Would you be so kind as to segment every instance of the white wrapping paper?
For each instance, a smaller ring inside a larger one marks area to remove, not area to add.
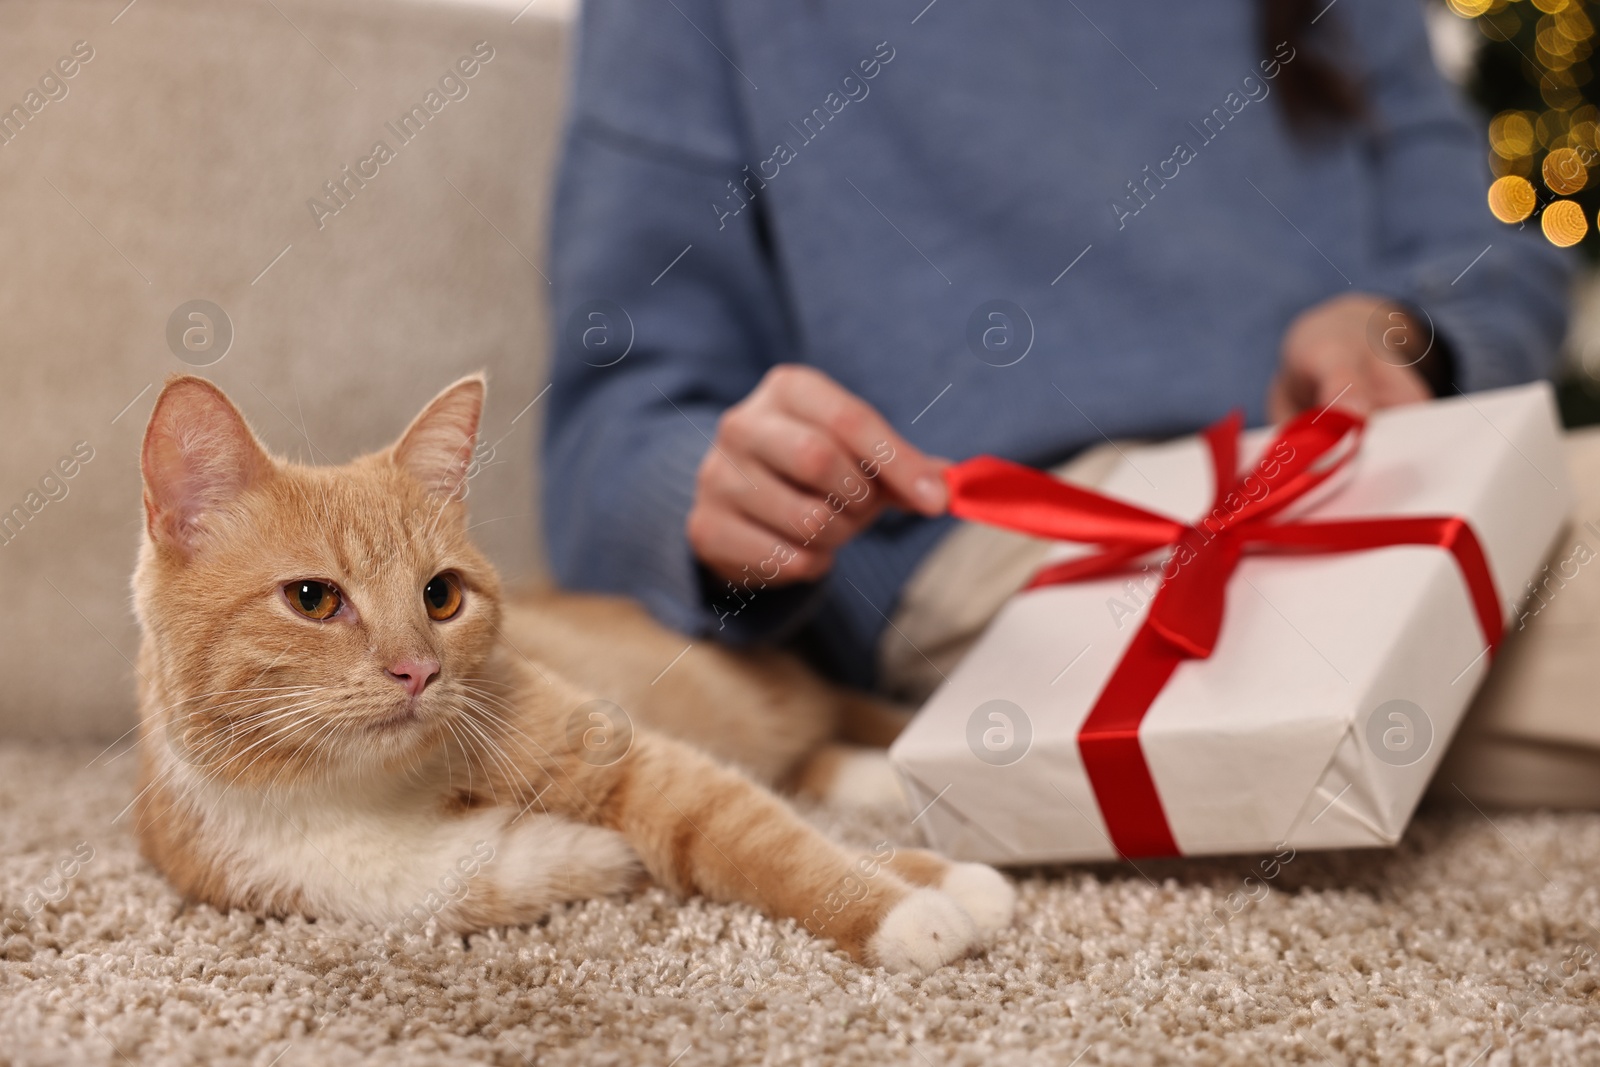
[[[1247,556],[1229,581],[1223,633],[1211,658],[1181,664],[1140,724],[1139,740],[1180,852],[1196,854],[1392,845],[1397,841],[1491,659],[1455,558],[1441,547],[1404,546],[1328,555]],[[1116,858],[1075,740],[1081,725],[1143,619],[1157,579],[1123,575],[1023,592],[1011,600],[889,751],[932,846],[956,858],[1003,864]],[[1552,391],[1543,383],[1385,411],[1374,416],[1350,468],[1286,512],[1286,518],[1330,519],[1454,515],[1467,519],[1482,544],[1507,621],[1511,620],[1569,511],[1570,497]],[[1208,455],[1198,437],[1131,449],[1101,490],[1138,506],[1189,521],[1206,511],[1213,492]],[[1240,462],[1251,465],[1272,434],[1257,430],[1244,437]],[[1084,553],[1080,546],[1061,545],[1046,563]]]

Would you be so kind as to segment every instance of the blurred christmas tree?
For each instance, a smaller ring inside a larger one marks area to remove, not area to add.
[[[1472,20],[1484,37],[1468,90],[1489,115],[1490,165],[1496,179],[1489,196],[1489,210],[1506,223],[1536,222],[1550,241],[1562,247],[1580,244],[1591,259],[1600,258],[1600,230],[1590,223],[1600,205],[1600,182],[1590,183],[1590,173],[1600,162],[1600,109],[1595,102],[1600,96],[1589,61],[1595,44],[1594,4],[1584,0],[1446,0],[1453,13]]]
[[[1489,164],[1495,178],[1489,193],[1487,208],[1504,223],[1538,225],[1546,238],[1560,247],[1579,246],[1591,263],[1600,259],[1600,228],[1595,217],[1600,204],[1600,85],[1594,78],[1596,19],[1600,17],[1600,3],[1587,0],[1444,0],[1454,14],[1473,23],[1483,38],[1466,89],[1489,117]],[[1590,353],[1580,344],[1560,390],[1564,418],[1568,425],[1600,422],[1600,387],[1588,366]]]

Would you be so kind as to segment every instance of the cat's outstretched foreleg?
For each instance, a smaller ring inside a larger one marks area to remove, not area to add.
[[[832,939],[858,961],[895,970],[927,970],[958,959],[979,947],[986,935],[1010,920],[1011,893],[1002,876],[988,868],[987,892],[976,915],[944,886],[953,872],[977,865],[950,866],[935,883],[919,885],[921,868],[877,854],[857,858],[805,823],[780,799],[739,774],[668,738],[640,733],[628,756],[602,774],[583,774],[583,791],[594,803],[593,819],[625,836],[653,878],[676,891],[751,904],[770,915],[795,919],[816,935]],[[969,873],[950,888],[965,889],[973,879]]]

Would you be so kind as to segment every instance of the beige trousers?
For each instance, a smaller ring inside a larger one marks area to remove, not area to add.
[[[1539,591],[1512,623],[1487,681],[1466,716],[1434,780],[1433,793],[1459,801],[1463,794],[1476,803],[1525,807],[1600,808],[1600,428],[1570,432],[1564,437],[1577,500],[1571,523],[1558,540]],[[942,540],[912,575],[879,648],[880,677],[892,697],[920,704],[969,649],[1006,600],[1025,584],[1050,546],[1051,542],[964,522]],[[1121,459],[1117,445],[1106,444],[1084,454],[1054,472],[1063,479],[1095,487]]]

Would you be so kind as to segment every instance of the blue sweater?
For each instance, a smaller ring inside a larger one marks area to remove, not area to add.
[[[1318,29],[1340,31],[1372,118],[1318,145],[1290,133],[1273,89],[1293,51],[1264,56],[1257,43],[1255,0],[974,4],[968,0],[589,0],[585,7],[551,234],[556,346],[548,408],[543,510],[553,571],[565,586],[631,594],[671,626],[741,641],[800,636],[829,672],[870,685],[875,647],[905,580],[949,523],[892,513],[840,552],[832,575],[819,585],[732,593],[698,569],[683,532],[697,471],[721,415],[779,361],[813,364],[868,401],[919,449],[955,459],[988,452],[1033,465],[1050,465],[1101,439],[1188,433],[1238,406],[1259,424],[1285,329],[1297,312],[1344,292],[1382,293],[1424,309],[1454,357],[1456,384],[1470,392],[1549,374],[1564,325],[1569,262],[1536,232],[1499,225],[1487,212],[1484,136],[1433,66],[1418,5],[1400,0],[1342,0]]]

